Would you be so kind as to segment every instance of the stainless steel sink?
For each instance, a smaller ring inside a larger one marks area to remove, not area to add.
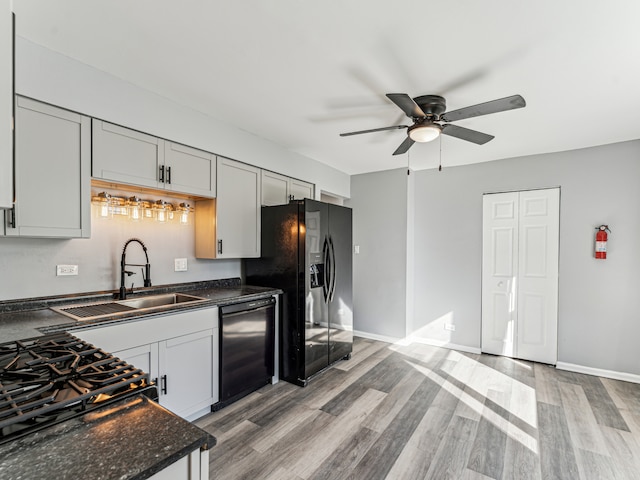
[[[70,305],[59,307],[51,307],[52,310],[77,320],[88,321],[107,317],[148,312],[156,310],[170,309],[174,307],[181,306],[206,301],[207,299],[195,296],[179,293],[169,293],[129,299],[80,305]]]

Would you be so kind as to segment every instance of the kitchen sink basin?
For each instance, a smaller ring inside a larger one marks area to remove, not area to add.
[[[116,300],[108,302],[96,303],[80,305],[70,305],[59,307],[51,307],[52,310],[77,320],[88,321],[107,317],[148,312],[180,306],[184,306],[195,303],[206,301],[205,298],[179,293],[169,293],[156,295],[139,297],[126,300]]]

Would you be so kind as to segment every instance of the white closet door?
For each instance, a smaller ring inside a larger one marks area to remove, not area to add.
[[[558,269],[559,239],[559,189],[540,190],[520,192],[519,231],[519,284],[517,290],[518,317],[517,322],[517,357],[543,363],[556,364],[557,358]]]
[[[516,297],[515,292],[517,276],[518,246],[518,192],[485,195],[483,199],[483,263],[482,316],[482,351],[490,354],[515,356],[515,348]]]
[[[559,189],[550,189],[485,195],[483,201],[482,352],[554,364],[557,360],[558,251],[559,247]]]

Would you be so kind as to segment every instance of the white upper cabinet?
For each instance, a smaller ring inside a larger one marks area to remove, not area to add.
[[[0,0],[0,123],[0,208],[11,208],[13,201],[13,74],[13,25],[10,0]]]
[[[93,177],[117,182],[156,188],[164,183],[165,174],[164,169],[164,141],[156,137],[122,127],[98,120],[93,119],[93,142],[92,173]]]
[[[260,190],[261,170],[246,164],[218,156],[217,169],[218,181],[217,185],[216,216],[216,253],[214,258],[244,258],[260,256]]]
[[[90,236],[90,170],[91,142],[90,119],[79,114],[21,97],[16,97],[15,168],[15,203],[13,212],[7,211],[6,236],[24,236],[74,238]]]
[[[261,187],[262,185],[261,201],[262,205],[268,206],[285,204],[294,199],[313,198],[314,189],[314,185],[282,175],[273,172],[262,170],[261,175]]]
[[[266,206],[279,205],[289,203],[289,188],[288,186],[289,178],[283,175],[264,170],[261,173],[262,191],[261,196],[262,198],[261,203]]]
[[[289,179],[289,198],[292,200],[300,200],[305,198],[314,199],[314,185],[309,183],[294,179]]]
[[[92,173],[93,177],[122,183],[169,190],[176,192],[207,197],[215,197],[216,175],[215,155],[106,122],[93,119],[93,162]]]
[[[165,140],[165,188],[173,191],[211,197],[216,197],[216,156],[210,153]]]

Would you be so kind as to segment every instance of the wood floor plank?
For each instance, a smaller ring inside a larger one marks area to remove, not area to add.
[[[426,478],[442,480],[455,480],[459,479],[467,468],[466,466],[468,461],[469,455],[478,426],[478,422],[464,417],[454,416],[440,445],[435,457],[428,471]]]
[[[553,405],[561,406],[562,404],[561,395],[558,386],[558,379],[554,372],[555,370],[552,366],[540,364],[534,364],[535,386],[537,401]]]
[[[349,438],[360,428],[363,421],[380,403],[386,397],[385,393],[370,388],[351,404],[339,417],[334,419],[328,426],[314,435],[314,448],[311,454],[301,456],[288,468],[295,473],[303,478],[307,478],[330,456],[335,452],[336,447]]]
[[[580,478],[586,480],[597,480],[608,479],[615,480],[622,477],[616,474],[616,469],[613,464],[611,458],[594,452],[581,449],[577,449],[576,455],[578,463],[578,467],[580,472]]]
[[[505,460],[504,456],[505,452],[507,439],[508,419],[500,415],[493,416],[494,410],[490,409],[485,404],[485,408],[479,422],[476,434],[469,456],[467,468],[492,478],[502,478]],[[504,403],[503,397],[507,397],[510,392],[498,392],[489,390],[487,401],[492,401],[496,403]],[[494,421],[488,421],[490,417]]]
[[[538,402],[538,415],[541,473],[543,479],[570,479],[579,478],[579,474],[572,441],[562,407]]]
[[[582,387],[578,385],[559,382],[559,387],[561,392],[565,416],[574,447],[608,456],[608,452],[605,442],[598,424]]]
[[[379,433],[382,433],[394,419],[424,379],[420,374],[414,371],[409,371],[404,376],[379,405],[363,422],[362,426]]]
[[[582,375],[581,380],[581,385],[583,389],[598,423],[607,426],[623,430],[629,431],[629,428],[619,412],[615,404],[609,395],[606,389],[599,378],[591,375]]]
[[[440,391],[440,386],[428,378],[424,378],[407,403],[398,413],[394,421],[387,427],[367,453],[352,471],[348,478],[366,479],[384,478],[393,465],[434,399]]]
[[[640,472],[640,444],[631,432],[626,432],[604,426],[600,428],[606,443],[609,455],[612,459],[616,469],[616,478],[621,479],[632,479],[638,476],[638,472]]]
[[[505,447],[504,460],[504,468],[502,478],[506,479],[529,480],[541,480],[541,473],[540,460],[538,454],[528,446],[508,435]]]
[[[552,367],[500,357],[463,353],[417,343],[403,345],[356,338],[352,360],[341,362],[318,375],[304,388],[283,382],[267,386],[229,406],[194,422],[216,436],[218,443],[210,452],[211,479],[281,480],[384,480],[440,479],[493,480],[591,479],[638,480],[640,469],[640,385],[557,370]]]
[[[334,454],[326,458],[322,464],[317,468],[309,478],[309,480],[341,480],[348,477],[351,473],[353,469],[361,460],[377,440],[381,434],[367,428],[361,426],[354,434],[347,438],[340,444],[337,447]]]
[[[387,480],[425,479],[427,473],[451,421],[459,399],[445,388],[441,388],[404,448],[387,476]]]

